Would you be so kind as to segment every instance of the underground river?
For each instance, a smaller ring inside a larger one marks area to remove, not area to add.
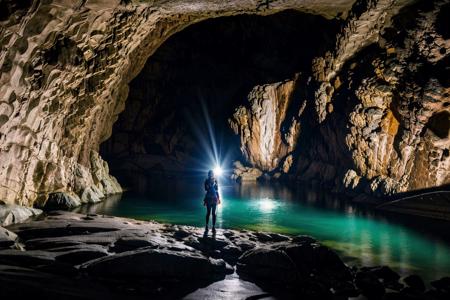
[[[291,188],[281,184],[238,184],[230,182],[221,182],[222,205],[218,208],[217,227],[275,232],[293,235],[302,234],[314,236],[323,243],[339,252],[344,261],[350,265],[362,265],[366,266],[387,265],[403,275],[415,273],[429,280],[450,275],[450,244],[446,233],[450,232],[448,223],[437,224],[428,220],[395,215],[386,215],[354,204],[322,190],[307,188]],[[202,204],[203,195],[201,178],[187,180],[162,181],[152,184],[145,183],[145,190],[139,193],[127,192],[120,196],[115,196],[99,204],[78,208],[77,212],[103,214],[178,224],[198,226],[204,226],[204,208]]]

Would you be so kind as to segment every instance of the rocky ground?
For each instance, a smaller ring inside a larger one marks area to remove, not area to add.
[[[55,211],[28,223],[16,224],[0,230],[0,296],[6,297],[43,296],[50,298],[62,297],[66,299],[93,298],[148,298],[227,299],[305,298],[310,299],[347,299],[353,297],[376,299],[448,299],[450,291],[450,277],[431,282],[431,289],[426,290],[423,280],[415,275],[402,278],[387,266],[377,267],[350,268],[344,264],[337,254],[311,237],[303,236],[290,237],[278,234],[220,229],[216,235],[204,235],[202,228],[147,222],[115,217]]]

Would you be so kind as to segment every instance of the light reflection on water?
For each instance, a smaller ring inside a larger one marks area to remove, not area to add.
[[[450,247],[448,242],[427,233],[411,227],[412,223],[398,222],[401,216],[387,217],[373,211],[362,208],[324,192],[311,189],[292,189],[280,184],[271,185],[253,184],[222,184],[221,188],[222,202],[217,211],[218,217],[217,224],[219,228],[245,229],[276,232],[288,234],[306,234],[314,236],[322,242],[338,251],[346,262],[353,264],[374,265],[388,265],[403,273],[418,273],[429,279],[450,275]],[[203,194],[201,181],[164,181],[154,185],[142,185],[147,189],[138,194],[125,193],[122,197],[116,196],[96,205],[82,207],[78,211],[128,217],[145,220],[151,219],[163,222],[200,226],[204,226],[204,208],[202,204]],[[448,230],[448,223],[439,224],[439,230]]]

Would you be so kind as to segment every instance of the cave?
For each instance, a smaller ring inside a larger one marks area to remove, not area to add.
[[[448,0],[255,0],[142,0],[18,1],[0,1],[0,294],[2,298],[91,299],[431,299],[450,299],[450,45]]]
[[[133,184],[137,172],[148,175],[178,176],[182,173],[203,174],[223,156],[222,164],[230,169],[232,161],[244,160],[240,151],[239,139],[232,131],[228,122],[237,107],[244,104],[247,96],[254,86],[275,83],[299,77],[305,83],[311,75],[311,65],[313,58],[324,54],[326,48],[334,43],[337,21],[309,14],[289,10],[269,16],[240,16],[216,18],[192,25],[169,38],[147,61],[141,72],[129,83],[129,91],[124,110],[114,124],[111,137],[101,145],[100,155],[108,162],[112,174],[118,178],[120,183],[128,187]],[[295,110],[296,102],[287,109]]]

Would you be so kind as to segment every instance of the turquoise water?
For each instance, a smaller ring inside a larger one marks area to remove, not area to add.
[[[306,234],[316,237],[324,244],[337,250],[347,263],[367,266],[388,265],[402,274],[416,273],[430,280],[450,275],[450,244],[446,238],[432,235],[435,231],[450,232],[448,223],[434,224],[436,228],[429,228],[426,220],[406,218],[399,215],[389,216],[377,214],[370,210],[362,208],[322,191],[303,189],[292,189],[282,185],[247,184],[243,185],[222,183],[221,187],[222,203],[218,208],[217,228],[245,229],[276,232],[287,234]],[[164,182],[154,186],[146,186],[146,191],[139,194],[125,193],[121,199],[115,198],[93,206],[82,208],[83,212],[89,212],[179,224],[204,226],[204,208],[202,204],[202,181],[186,182]]]

